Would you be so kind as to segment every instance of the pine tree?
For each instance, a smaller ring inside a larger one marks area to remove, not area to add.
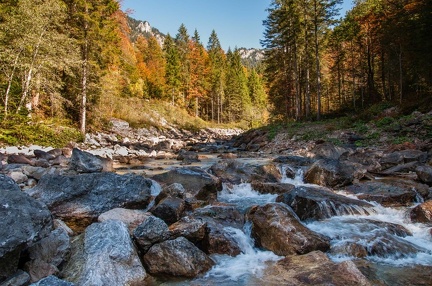
[[[173,38],[168,34],[166,37],[163,48],[166,62],[165,76],[166,88],[167,88],[166,93],[171,96],[173,106],[176,102],[178,93],[179,95],[181,84],[181,66],[180,57],[176,46]]]

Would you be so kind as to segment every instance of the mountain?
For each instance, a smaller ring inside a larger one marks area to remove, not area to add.
[[[158,28],[151,27],[150,23],[146,21],[140,21],[128,16],[128,24],[131,30],[131,35],[130,37],[132,42],[135,42],[139,35],[146,37],[144,38],[148,38],[152,36],[156,37],[158,43],[162,46],[165,40],[166,36],[157,29]]]
[[[252,49],[243,48],[239,48],[238,51],[242,59],[243,64],[246,66],[251,67],[255,67],[260,63],[261,63],[264,58],[264,50],[260,49],[250,48]]]
[[[162,33],[156,28],[152,27],[148,21],[137,20],[133,18],[128,16],[128,24],[131,30],[131,35],[130,37],[132,42],[135,42],[140,34],[146,38],[152,37],[150,36],[155,36],[160,45],[162,46],[164,42],[166,35]],[[264,51],[260,49],[251,48],[253,49],[242,48],[238,49],[238,50],[242,59],[243,64],[249,67],[255,67],[263,60],[264,56]]]

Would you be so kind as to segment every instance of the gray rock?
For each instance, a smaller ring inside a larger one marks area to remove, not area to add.
[[[347,152],[347,150],[343,148],[335,146],[333,143],[329,142],[325,142],[321,144],[317,144],[311,151],[314,155],[315,160],[316,159],[323,159],[338,160],[341,156],[343,153]]]
[[[167,223],[169,225],[176,222],[177,221],[181,218],[183,213],[185,209],[185,201],[179,198],[172,197],[168,197],[164,199],[156,206],[151,210],[151,213],[155,216],[161,219]]]
[[[170,185],[174,183],[179,183],[185,188],[187,197],[194,197],[201,200],[216,200],[217,192],[222,190],[222,184],[220,180],[216,177],[208,173],[201,168],[191,167],[185,167],[183,168],[178,168],[165,173],[154,176],[153,179],[165,185]]]
[[[98,217],[98,222],[102,222],[110,220],[117,220],[121,221],[127,225],[130,233],[132,234],[135,229],[144,221],[151,216],[151,214],[142,210],[135,210],[119,208],[115,208],[106,212],[102,214]]]
[[[256,245],[272,251],[278,255],[285,256],[295,254],[305,254],[316,250],[327,251],[330,247],[329,239],[326,237],[312,231],[307,228],[299,221],[294,213],[286,205],[275,203],[262,206],[256,206],[252,208],[247,215],[248,220],[252,223],[252,236],[255,240]]]
[[[169,226],[169,230],[170,238],[173,239],[183,236],[193,243],[196,244],[200,243],[205,237],[206,233],[206,229],[207,223],[201,219],[197,219],[193,217],[188,216],[183,218],[177,222]]]
[[[9,177],[11,177],[17,184],[21,184],[24,183],[28,181],[28,177],[20,171],[16,171],[9,173]]]
[[[54,276],[50,276],[41,280],[36,283],[31,284],[30,286],[74,286],[75,284],[60,279]]]
[[[52,175],[47,175],[42,178],[37,186],[25,192],[45,203],[52,212],[54,216],[64,221],[72,229],[79,232],[92,223],[97,220],[98,216],[105,212],[115,208],[145,209],[148,205],[151,199],[151,193],[152,181],[141,176],[131,174],[123,175],[119,175],[112,173],[93,173],[70,176]]]
[[[174,240],[168,240],[152,246],[148,252],[144,255],[143,259],[146,266],[150,273],[156,275],[166,275],[178,277],[190,277],[192,278],[210,269],[214,263],[207,255],[184,237],[180,237]]]
[[[95,223],[88,227],[85,232],[84,249],[85,262],[79,284],[84,286],[111,285],[128,285],[142,283],[146,277],[146,273],[142,265],[130,238],[128,230],[125,224],[119,221],[113,220],[101,223]]]
[[[0,217],[2,218],[0,221],[0,280],[4,279],[16,272],[21,251],[30,245],[46,236],[51,232],[53,223],[51,214],[47,207],[42,203],[22,192],[19,187],[13,180],[3,175],[0,175]]]
[[[415,202],[417,199],[418,194],[420,194],[421,190],[416,190],[415,185],[410,185],[407,183],[403,185],[402,183],[398,184],[398,182],[394,180],[381,180],[377,181],[372,181],[364,182],[352,185],[345,188],[346,192],[354,195],[358,198],[362,200],[373,201],[377,202],[384,206],[391,207],[408,206]]]
[[[70,251],[70,241],[67,233],[63,228],[58,228],[49,235],[31,246],[28,250],[30,261],[26,263],[26,267],[31,277],[31,281],[34,282],[38,281],[43,278],[47,277],[58,272],[58,267],[63,261],[67,259]]]
[[[428,166],[418,166],[415,171],[420,181],[429,185],[432,186],[432,167]]]
[[[0,286],[25,286],[29,285],[30,281],[30,277],[28,273],[21,270],[18,270],[14,275],[10,277],[5,281],[0,284]]]
[[[164,199],[168,197],[174,197],[182,199],[185,199],[186,197],[186,191],[182,185],[177,183],[174,183],[174,184],[164,187],[162,191],[159,193],[155,199],[155,204],[157,204]]]
[[[353,199],[340,195],[334,193],[326,189],[300,186],[295,188],[288,192],[279,196],[276,200],[278,202],[282,202],[291,207],[301,220],[322,219],[329,218],[333,216],[350,215],[368,215],[374,212],[372,205],[363,201]]]
[[[346,161],[330,160],[322,159],[315,162],[308,170],[305,174],[305,182],[319,185],[329,187],[340,187],[348,185],[352,183],[356,179],[361,179],[364,175],[366,173],[366,169],[362,165]]]
[[[8,164],[25,164],[32,165],[33,163],[32,161],[23,155],[19,155],[11,154],[13,155],[9,155],[7,161]]]
[[[74,147],[70,161],[70,168],[78,172],[79,173],[92,173],[101,172],[103,169],[103,163],[100,157],[96,156],[84,151],[82,151]]]
[[[149,250],[151,246],[157,243],[167,240],[169,237],[168,225],[164,221],[159,218],[151,216],[144,221],[134,230],[133,235],[135,239],[141,250],[145,253]]]
[[[33,151],[36,158],[39,159],[43,159],[48,161],[51,160],[55,159],[55,155],[44,151],[42,150],[38,150],[38,149]]]

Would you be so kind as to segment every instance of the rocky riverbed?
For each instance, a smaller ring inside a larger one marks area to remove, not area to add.
[[[163,134],[157,130],[133,129],[125,122],[113,120],[111,132],[88,135],[85,144],[73,145],[60,149],[33,147],[13,147],[1,149],[0,204],[0,285],[127,285],[430,285],[432,269],[432,142],[376,148],[359,148],[349,144],[338,146],[325,141],[289,144],[278,137],[270,142],[265,131],[254,131],[238,136],[239,130],[204,130],[194,134],[185,131],[169,130]]]

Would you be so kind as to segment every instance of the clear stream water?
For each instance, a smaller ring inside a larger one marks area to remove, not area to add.
[[[410,208],[386,208],[374,203],[374,214],[368,215],[346,215],[336,216],[323,220],[304,223],[309,229],[330,237],[332,249],[344,248],[347,243],[354,243],[367,251],[363,258],[378,265],[396,267],[402,271],[416,265],[432,266],[432,236],[428,225],[410,222],[408,214]],[[159,282],[154,285],[252,285],[248,283],[255,277],[259,277],[266,266],[277,261],[282,258],[269,251],[256,248],[250,235],[250,224],[247,223],[243,229],[238,229],[230,227],[225,228],[226,233],[232,237],[239,245],[242,251],[240,255],[233,257],[226,255],[212,255],[211,257],[216,263],[214,267],[202,277],[192,280],[172,282]],[[275,201],[277,195],[261,194],[253,189],[249,183],[242,184],[231,186],[224,185],[223,189],[218,195],[218,201],[237,205],[241,211],[245,211],[253,205],[263,205]],[[333,261],[338,262],[357,259],[354,256],[343,251],[331,251],[327,254]],[[298,169],[295,178],[291,179],[283,176],[281,183],[288,183],[298,186],[315,186],[303,183],[303,175],[302,170]],[[400,233],[394,234],[390,230],[395,228],[394,224],[402,226],[413,235],[406,236]],[[282,166],[281,170],[283,175],[288,166]],[[338,194],[349,196],[342,192]]]

